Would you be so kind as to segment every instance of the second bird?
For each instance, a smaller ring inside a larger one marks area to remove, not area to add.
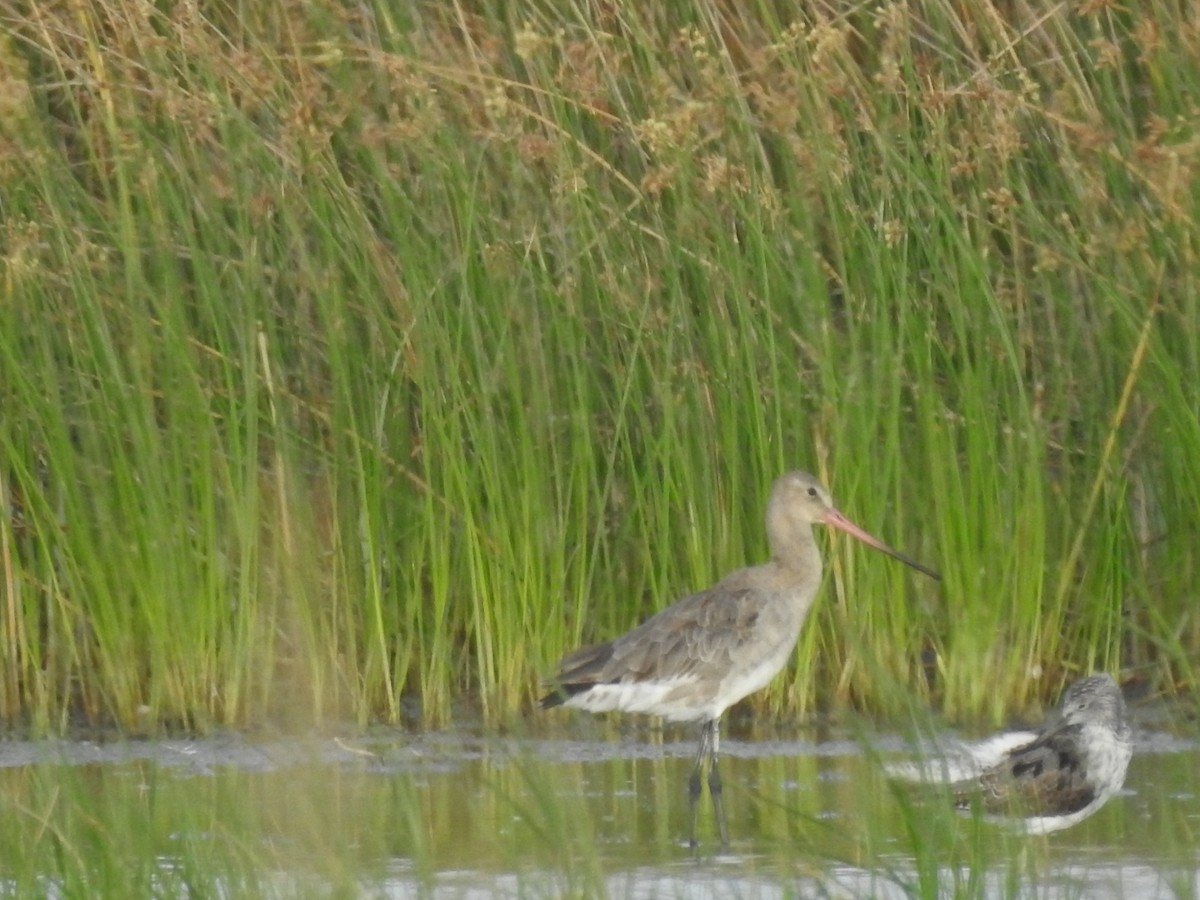
[[[776,479],[768,502],[766,519],[771,561],[734,571],[712,587],[683,598],[617,639],[576,650],[560,662],[550,691],[540,702],[543,709],[563,705],[594,712],[619,711],[658,715],[673,721],[701,721],[703,725],[699,750],[688,785],[692,814],[690,844],[696,847],[696,813],[705,773],[723,846],[729,843],[717,764],[720,717],[728,707],[770,683],[788,661],[821,582],[822,563],[811,526],[819,523],[841,530],[936,579],[938,573],[897,552],[847,519],[834,505],[827,490],[813,475],[792,471]]]

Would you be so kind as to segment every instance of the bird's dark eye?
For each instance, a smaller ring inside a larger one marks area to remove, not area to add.
[[[815,497],[818,495],[817,488],[810,486],[808,489],[808,495],[811,497]]]

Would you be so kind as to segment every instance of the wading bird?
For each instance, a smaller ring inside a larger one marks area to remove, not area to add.
[[[956,792],[956,804],[963,810],[978,804],[984,812],[1032,834],[1045,834],[1067,828],[1092,815],[1122,788],[1132,751],[1131,729],[1122,693],[1113,678],[1106,673],[1078,679],[1064,691],[1058,705],[1035,732],[1006,732],[977,743],[955,745],[944,758],[891,766],[888,773],[901,778],[952,785]]]
[[[720,717],[728,707],[768,684],[788,661],[821,582],[822,563],[811,527],[816,523],[836,528],[936,579],[939,574],[892,549],[854,524],[835,508],[827,490],[810,474],[792,471],[775,480],[765,517],[772,559],[766,563],[734,571],[712,587],[679,600],[629,632],[610,641],[585,647],[567,655],[559,664],[549,692],[539,701],[543,709],[563,705],[593,712],[620,711],[657,715],[672,721],[702,721],[700,745],[689,781],[691,820],[690,846],[695,847],[698,801],[706,775],[723,847],[729,844],[718,765]]]

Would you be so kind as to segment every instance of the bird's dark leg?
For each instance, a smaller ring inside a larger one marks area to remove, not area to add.
[[[699,799],[702,792],[703,776],[706,761],[710,754],[710,742],[709,723],[705,722],[702,730],[699,748],[688,784],[691,816],[691,827],[689,843],[690,848],[695,850],[698,845],[697,838],[697,826]]]
[[[722,798],[722,785],[717,765],[717,759],[719,748],[719,719],[713,719],[705,722],[702,727],[700,745],[689,781],[689,797],[691,812],[691,829],[689,845],[693,850],[698,846],[697,831],[699,801],[706,775],[717,823],[722,847],[727,849],[729,842],[727,821]]]
[[[710,766],[708,780],[710,794],[718,827],[721,845],[722,849],[727,849],[729,845],[728,826],[722,796],[722,784],[718,768],[719,750],[719,719],[713,719],[705,727],[711,730],[710,749]]]

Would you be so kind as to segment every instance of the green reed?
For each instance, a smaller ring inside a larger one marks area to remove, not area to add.
[[[5,632],[0,647],[0,716],[52,732],[83,720],[139,729],[332,720],[443,721],[466,707],[498,722],[525,710],[556,657],[580,642],[610,637],[673,599],[766,552],[761,510],[772,478],[791,466],[818,471],[849,516],[944,572],[940,586],[835,539],[825,545],[830,575],[791,672],[754,701],[779,714],[844,705],[898,711],[897,683],[954,715],[991,717],[1056,695],[1062,682],[1089,668],[1121,669],[1165,691],[1194,685],[1200,621],[1189,598],[1198,562],[1190,528],[1200,490],[1196,315],[1188,103],[1200,73],[1172,7],[1145,3],[1135,11],[1057,9],[1032,22],[980,14],[968,28],[953,4],[733,12],[691,2],[597,19],[587,9],[395,7],[382,0],[353,13],[313,3],[277,16],[183,7],[169,14],[117,0],[84,8],[9,12],[0,55],[11,83],[4,119],[5,232],[0,357]]]

